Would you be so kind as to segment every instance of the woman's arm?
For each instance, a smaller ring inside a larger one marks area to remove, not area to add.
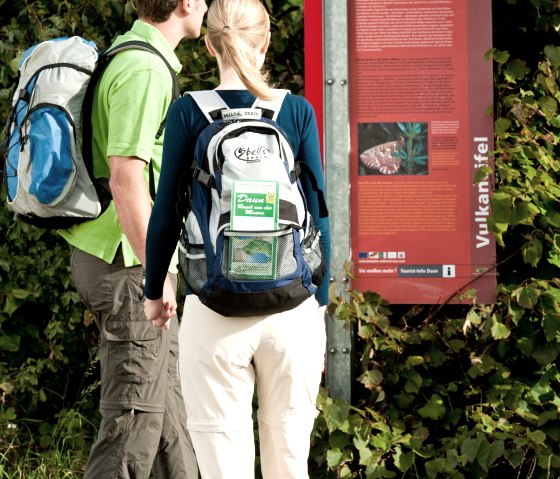
[[[323,192],[323,196],[326,202],[326,197],[323,166],[321,156],[317,124],[314,110],[306,100],[302,102],[302,109],[298,112],[300,116],[300,142],[296,160],[304,163],[311,169],[316,180],[318,188]],[[321,242],[326,263],[326,275],[318,289],[315,296],[320,305],[323,306],[328,304],[328,294],[330,270],[330,228],[328,216],[321,218],[320,213],[320,198],[313,189],[311,180],[304,174],[301,177],[302,187],[304,191],[308,207],[316,225],[321,232]]]
[[[181,179],[185,173],[189,171],[190,165],[186,160],[189,140],[186,134],[186,128],[180,105],[181,100],[177,100],[170,108],[167,119],[164,141],[162,165],[156,196],[148,226],[146,245],[146,275],[145,296],[149,299],[158,299],[162,297],[164,283],[170,262],[178,242],[180,231],[180,223],[176,213],[176,207]]]

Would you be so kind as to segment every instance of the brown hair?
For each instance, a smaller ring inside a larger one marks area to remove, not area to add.
[[[178,6],[179,0],[133,0],[133,5],[140,19],[143,19],[157,23],[161,23],[169,19],[170,15],[175,9]]]
[[[223,63],[232,66],[244,85],[252,94],[259,98],[268,99],[274,96],[271,87],[268,82],[268,73],[257,66],[257,59],[255,55],[255,49],[261,45],[270,29],[270,20],[267,12],[260,0],[214,0],[210,5],[207,16],[207,36],[211,44],[220,56]]]

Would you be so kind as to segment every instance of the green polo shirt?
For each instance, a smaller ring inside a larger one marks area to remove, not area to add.
[[[109,156],[133,156],[152,163],[157,186],[161,167],[163,138],[156,139],[156,134],[172,100],[172,79],[168,69],[158,56],[149,52],[131,49],[117,54],[106,69],[95,91],[92,118],[94,176],[109,178]],[[72,245],[111,264],[121,243],[126,267],[140,264],[122,230],[113,201],[100,218],[82,223],[59,233]],[[145,40],[159,50],[177,73],[181,70],[181,64],[163,35],[154,27],[138,19],[130,31],[114,40],[113,46],[129,40]],[[145,168],[146,185],[149,185],[149,167]],[[172,260],[170,269],[175,273],[177,262]]]

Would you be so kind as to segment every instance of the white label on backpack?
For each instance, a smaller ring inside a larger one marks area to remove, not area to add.
[[[246,180],[244,181],[234,180],[232,187],[231,221],[230,228],[235,231],[272,231],[276,229],[278,225],[279,181],[264,181]]]
[[[258,109],[245,108],[243,109],[238,109],[224,110],[222,113],[222,119],[226,122],[233,122],[243,120],[260,120],[262,116],[262,110]]]

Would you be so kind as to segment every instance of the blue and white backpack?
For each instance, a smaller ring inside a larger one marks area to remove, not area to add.
[[[24,54],[19,66],[19,78],[6,128],[6,143],[3,157],[8,206],[24,221],[43,228],[67,228],[77,223],[96,218],[106,209],[112,199],[107,178],[94,178],[91,146],[91,112],[94,86],[115,54],[127,49],[141,49],[159,55],[173,76],[173,98],[179,97],[179,89],[175,73],[162,55],[153,47],[145,42],[129,41],[100,54],[93,42],[75,36],[58,38],[42,42],[28,49]],[[151,179],[150,189],[153,197],[155,188]],[[163,122],[157,135],[163,134]]]
[[[271,101],[258,100],[249,109],[230,109],[215,91],[189,92],[210,123],[201,133],[196,142],[189,199],[190,205],[179,241],[179,257],[181,269],[189,290],[198,296],[205,305],[224,316],[250,316],[280,312],[294,308],[315,293],[325,274],[325,263],[318,231],[308,210],[299,177],[302,168],[318,194],[322,218],[328,214],[324,198],[310,169],[294,160],[293,151],[284,133],[275,121],[287,91],[277,90],[279,97]]]

